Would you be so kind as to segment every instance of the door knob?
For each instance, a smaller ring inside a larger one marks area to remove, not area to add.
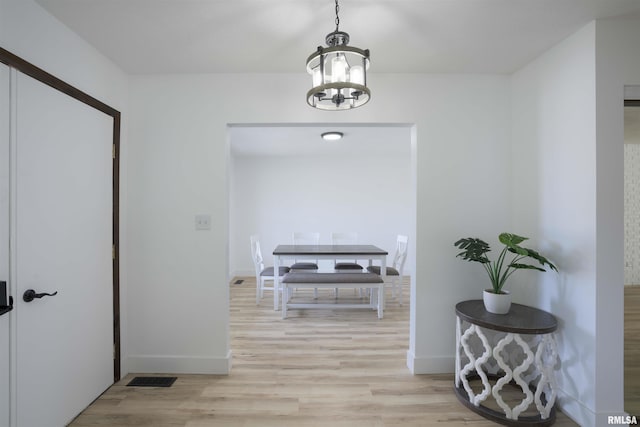
[[[33,289],[29,289],[24,292],[23,296],[23,300],[26,302],[30,302],[37,298],[38,299],[39,299],[45,296],[53,296],[57,295],[57,291],[53,293],[36,293]]]

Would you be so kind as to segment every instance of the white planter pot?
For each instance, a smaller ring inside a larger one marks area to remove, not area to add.
[[[507,314],[510,309],[512,298],[511,294],[507,291],[503,291],[503,294],[496,294],[488,290],[484,290],[483,295],[483,299],[485,308],[488,312],[496,314]]]

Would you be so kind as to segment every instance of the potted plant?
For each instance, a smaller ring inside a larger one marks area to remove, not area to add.
[[[487,311],[498,314],[506,314],[509,310],[511,303],[511,296],[509,292],[503,289],[508,278],[516,271],[520,269],[527,269],[545,272],[544,265],[557,272],[556,266],[543,256],[534,250],[519,245],[528,238],[509,233],[501,233],[498,240],[505,246],[495,261],[491,261],[486,254],[491,251],[489,244],[479,238],[461,238],[453,244],[463,251],[455,255],[467,261],[480,262],[488,274],[492,285],[492,289],[486,289],[483,294],[484,305]],[[542,266],[521,263],[528,258],[535,260]],[[510,260],[506,260],[508,254],[513,254]]]

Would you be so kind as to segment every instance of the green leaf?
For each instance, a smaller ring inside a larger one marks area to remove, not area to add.
[[[485,263],[489,262],[486,253],[490,251],[490,246],[482,240],[477,238],[462,238],[455,242],[454,246],[464,250],[456,255],[464,260]]]
[[[531,265],[516,263],[512,263],[514,264],[510,264],[509,267],[517,269],[532,269],[544,272],[546,271],[545,269],[535,266]]]
[[[529,256],[527,249],[518,246],[518,244],[528,239],[528,238],[509,233],[503,233],[498,236],[500,241],[508,248],[509,252],[515,253],[521,256]]]
[[[555,265],[553,264],[546,258],[534,250],[530,249],[526,249],[528,253],[528,257],[535,259],[542,265],[547,265],[553,270],[557,272],[558,271]]]
[[[509,252],[514,253],[521,256],[529,256],[529,253],[527,249],[519,246],[512,246],[514,247],[509,247],[507,248]]]
[[[529,238],[520,236],[510,233],[501,233],[499,236],[499,240],[500,242],[508,247],[514,247],[519,244],[528,239]]]

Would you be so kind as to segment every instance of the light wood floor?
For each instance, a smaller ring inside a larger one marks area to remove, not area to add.
[[[624,346],[624,381],[625,411],[630,414],[640,416],[640,286],[625,286],[625,318],[624,337],[625,341]]]
[[[395,426],[400,427],[448,425],[491,426],[496,425],[470,411],[459,403],[453,392],[453,375],[411,375],[406,366],[409,332],[408,284],[405,284],[405,305],[401,307],[393,300],[388,301],[384,319],[378,320],[373,310],[291,310],[289,320],[280,320],[280,312],[273,312],[271,295],[266,296],[258,307],[255,303],[255,281],[247,278],[242,285],[231,285],[230,327],[233,368],[230,376],[180,375],[171,388],[148,388],[126,387],[127,382],[135,375],[130,375],[110,388],[70,425],[77,427],[90,426],[171,426],[198,427],[211,426],[302,427],[306,426],[355,427]],[[576,426],[564,414],[558,413],[556,426]],[[445,333],[449,332],[454,341],[454,325],[433,325]],[[352,294],[353,290],[343,290],[340,298]]]

